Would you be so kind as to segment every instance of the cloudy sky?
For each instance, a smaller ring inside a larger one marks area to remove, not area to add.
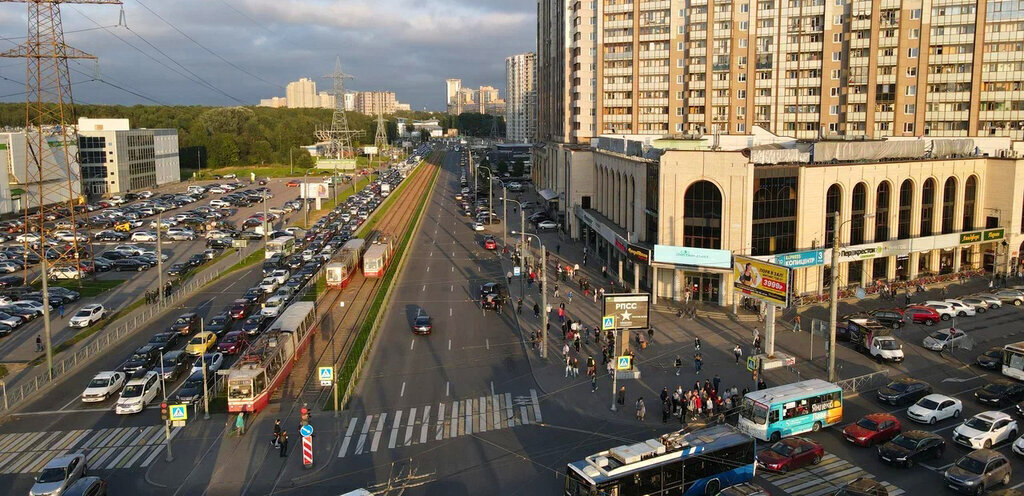
[[[176,0],[169,2],[150,0],[124,0],[125,22],[119,25],[119,6],[63,4],[62,13],[66,43],[98,57],[98,62],[77,59],[71,62],[74,98],[84,103],[237,105],[258,103],[259,99],[284,95],[287,82],[303,77],[315,78],[318,90],[330,89],[330,81],[320,77],[333,71],[335,58],[340,55],[343,70],[356,78],[346,81],[346,90],[395,90],[400,101],[411,103],[414,109],[441,110],[444,105],[444,78],[461,77],[464,86],[492,85],[501,89],[504,98],[504,57],[535,50],[536,0]],[[0,3],[0,50],[6,51],[25,40],[27,19],[25,4]],[[0,58],[0,101],[21,101],[24,97],[25,60]]]

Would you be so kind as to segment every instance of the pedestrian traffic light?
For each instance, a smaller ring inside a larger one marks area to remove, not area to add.
[[[165,421],[169,420],[169,413],[168,404],[165,402],[160,404],[161,418],[164,422]]]

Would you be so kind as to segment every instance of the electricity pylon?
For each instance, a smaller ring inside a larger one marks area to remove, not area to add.
[[[379,100],[377,107],[376,132],[375,135],[375,147],[377,151],[378,163],[378,168],[382,167],[385,154],[389,147],[386,128],[386,124],[383,116],[384,110],[384,92],[378,92]]]
[[[26,234],[36,232],[40,238],[34,243],[25,237],[26,259],[33,252],[40,258],[43,297],[48,300],[48,265],[71,264],[81,273],[83,252],[79,247],[89,239],[80,240],[75,208],[82,195],[78,160],[76,136],[71,127],[75,122],[68,59],[96,59],[92,55],[65,44],[60,9],[60,4],[121,4],[121,0],[0,0],[5,3],[26,3],[28,11],[28,35],[24,43],[10,50],[0,53],[0,57],[27,59],[26,82],[25,165],[15,164],[13,168],[15,180],[25,185],[22,197]],[[46,356],[48,372],[51,378],[53,373],[50,320],[50,305],[44,303],[43,312]],[[57,218],[70,219],[61,229],[65,231],[59,239],[53,233]],[[29,283],[30,273],[26,267],[25,282]]]
[[[338,182],[338,161],[351,157],[354,161],[355,157],[352,148],[352,138],[362,134],[362,131],[353,131],[349,129],[345,110],[344,95],[345,97],[344,80],[353,76],[341,72],[340,55],[336,60],[334,73],[322,76],[333,80],[333,93],[335,97],[335,105],[330,130],[321,129],[315,132],[318,141],[329,141],[328,152],[335,160],[334,165],[334,175],[331,181],[335,191],[335,202],[338,197],[341,189]]]

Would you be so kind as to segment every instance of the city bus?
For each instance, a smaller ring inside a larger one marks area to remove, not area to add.
[[[743,399],[737,428],[755,438],[774,442],[783,437],[821,429],[842,421],[842,389],[835,384],[819,379],[812,379],[747,393]]]
[[[727,424],[718,424],[694,430],[684,429],[636,444],[619,446],[568,464],[564,485],[565,496],[682,495],[686,496],[715,495],[723,488],[749,481],[755,474],[755,440]]]
[[[1024,341],[1005,345],[1003,349],[1003,353],[1002,374],[1017,380],[1024,380]]]
[[[285,258],[293,254],[295,250],[295,238],[292,236],[282,236],[268,241],[267,240],[265,252],[265,259],[270,259],[276,254],[280,253]]]

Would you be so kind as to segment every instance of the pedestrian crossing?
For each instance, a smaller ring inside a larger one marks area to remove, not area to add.
[[[536,390],[531,389],[528,395],[514,396],[510,393],[476,397],[376,414],[355,416],[347,420],[348,425],[337,457],[355,456],[377,451],[383,447],[392,449],[510,428],[543,422]]]
[[[814,465],[784,473],[778,473],[766,471],[760,472],[762,476],[774,485],[791,496],[821,496],[830,495],[846,484],[860,477],[875,478],[872,474],[832,454],[826,454],[818,465]],[[888,496],[902,496],[905,491],[886,481],[881,481],[888,491]]]
[[[165,434],[163,424],[143,427],[122,427],[40,432],[25,432],[0,434],[0,474],[37,473],[53,458],[73,453],[84,453],[87,458],[87,465],[90,470],[105,470],[139,468],[147,468],[164,448]],[[175,428],[170,431],[172,439],[182,428]]]

